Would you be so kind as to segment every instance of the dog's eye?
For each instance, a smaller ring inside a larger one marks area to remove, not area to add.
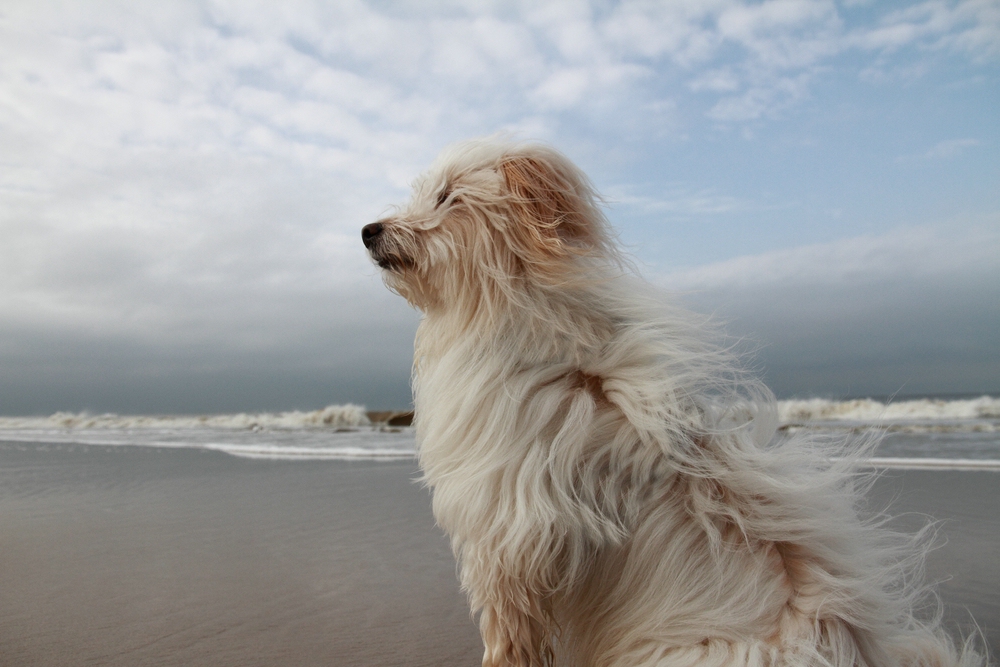
[[[439,208],[447,201],[451,194],[450,188],[447,188],[440,193],[437,200],[436,208]]]

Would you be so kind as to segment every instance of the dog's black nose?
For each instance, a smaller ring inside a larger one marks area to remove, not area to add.
[[[362,230],[362,239],[366,248],[370,248],[375,239],[381,234],[384,228],[382,223],[376,222],[364,226]]]

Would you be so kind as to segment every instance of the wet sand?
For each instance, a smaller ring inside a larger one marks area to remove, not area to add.
[[[410,481],[417,474],[413,463],[280,462],[243,460],[215,452],[124,447],[24,446],[0,443],[0,666],[143,665],[230,666],[339,665],[479,665],[480,639],[455,580],[455,567],[445,538],[432,522],[428,493]],[[920,512],[946,521],[941,532],[949,541],[929,557],[928,576],[939,581],[949,621],[968,630],[970,610],[994,647],[1000,644],[1000,472],[889,472],[872,492],[876,504],[895,496],[895,511]]]

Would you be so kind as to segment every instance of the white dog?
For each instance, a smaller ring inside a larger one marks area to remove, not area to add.
[[[858,519],[855,505],[862,491],[848,463],[828,464],[829,451],[809,441],[773,443],[776,422],[769,392],[741,374],[726,352],[711,342],[701,321],[681,309],[667,306],[627,270],[586,176],[552,148],[486,139],[450,147],[415,185],[411,202],[397,213],[364,227],[363,240],[389,286],[424,313],[415,344],[414,389],[419,455],[437,521],[450,534],[464,588],[478,617],[485,646],[484,666],[811,666],[850,667],[982,665],[984,660],[967,645],[959,651],[934,622],[919,622],[911,611],[920,593],[911,580],[923,557],[920,545]]]

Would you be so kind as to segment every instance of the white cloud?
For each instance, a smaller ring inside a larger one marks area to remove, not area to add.
[[[947,225],[913,228],[901,228],[884,235],[847,238],[821,244],[777,250],[684,269],[660,276],[656,282],[671,288],[686,291],[717,291],[754,286],[792,286],[808,290],[808,286],[871,283],[946,275],[973,274],[1000,276],[1000,225],[954,229]]]
[[[929,159],[946,158],[953,157],[961,153],[968,148],[978,146],[981,142],[975,139],[958,139],[942,141],[938,143],[925,154],[925,157]]]
[[[716,120],[738,122],[754,120],[761,117],[771,106],[775,94],[770,90],[757,88],[749,91],[738,97],[729,97],[718,101],[707,113],[708,117]]]
[[[690,89],[696,92],[707,91],[721,93],[729,93],[738,90],[741,86],[740,78],[729,67],[725,67],[705,72],[691,81],[689,84]]]
[[[960,2],[947,2],[940,0],[931,0],[891,12],[882,17],[878,26],[856,29],[847,35],[847,44],[861,49],[891,52],[920,42],[932,49],[944,49],[963,52],[978,60],[983,61],[1000,55],[1000,7],[990,0],[964,0]]]
[[[590,84],[590,74],[585,68],[566,68],[555,72],[543,81],[536,90],[535,94],[542,105],[562,109],[570,107],[576,104],[582,99]]]
[[[981,145],[980,140],[969,138],[957,139],[940,141],[924,153],[912,155],[906,155],[895,158],[897,163],[904,163],[918,161],[950,159],[959,156],[968,149]]]
[[[234,285],[257,278],[298,290],[320,283],[352,284],[368,265],[350,236],[388,203],[399,199],[407,182],[446,139],[507,126],[545,135],[554,127],[548,114],[609,102],[620,116],[647,113],[664,98],[644,92],[662,59],[675,62],[695,92],[717,96],[707,115],[717,121],[739,123],[756,120],[806,96],[818,62],[849,45],[888,51],[926,36],[940,41],[952,27],[977,31],[975,43],[987,43],[994,12],[984,3],[926,3],[886,15],[876,28],[845,33],[834,5],[823,0],[776,0],[750,5],[722,1],[658,4],[625,2],[604,13],[575,4],[550,4],[524,13],[479,11],[409,14],[356,4],[240,7],[214,2],[205,15],[193,4],[132,8],[111,4],[57,12],[9,10],[0,28],[0,95],[6,167],[0,185],[8,196],[0,206],[7,259],[0,275],[6,290],[47,289],[64,270],[67,282],[39,302],[85,302],[73,291],[111,290],[104,303],[127,304],[132,298],[87,267],[98,265],[127,285],[145,285],[151,275],[199,285]],[[702,190],[631,202],[643,210],[685,215],[709,215],[747,207],[746,202]],[[332,248],[330,239],[343,239],[345,253],[327,273],[328,255],[308,255],[306,248]],[[948,157],[976,144],[972,139],[938,143],[926,157]],[[727,44],[743,48],[745,58],[722,63],[720,54]],[[277,227],[283,239],[264,240]],[[58,239],[75,238],[70,252]],[[954,44],[973,42],[956,32]]]
[[[635,54],[647,58],[666,58],[684,67],[690,67],[709,60],[720,44],[720,39],[711,25],[717,15],[732,3],[727,0],[709,1],[683,1],[663,3],[624,2],[617,6],[601,24],[601,30],[611,47],[623,53]]]
[[[633,194],[631,188],[626,186],[612,187],[607,194],[608,199],[617,208],[637,210],[643,216],[653,215],[660,219],[669,218],[685,218],[699,216],[709,216],[765,208],[756,203],[716,192],[709,189],[695,189],[679,184],[661,187],[662,192],[657,198]]]

